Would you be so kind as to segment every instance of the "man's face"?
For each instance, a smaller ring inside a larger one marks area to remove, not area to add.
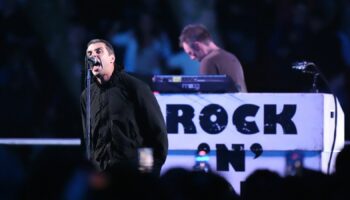
[[[205,53],[202,48],[200,43],[198,42],[194,42],[196,43],[189,44],[185,42],[183,42],[182,45],[185,52],[189,55],[190,59],[200,61],[204,58],[206,54]]]
[[[91,67],[91,70],[94,76],[101,77],[102,77],[107,74],[111,74],[113,72],[114,66],[115,57],[113,54],[109,55],[105,44],[101,42],[97,43],[94,43],[89,45],[87,49],[86,54],[88,57],[95,57],[100,61],[98,64]]]

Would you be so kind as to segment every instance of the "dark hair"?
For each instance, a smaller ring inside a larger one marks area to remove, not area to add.
[[[107,41],[102,39],[93,39],[89,41],[87,45],[88,48],[91,44],[100,43],[104,43],[109,54],[110,56],[111,54],[115,55],[113,46]]]
[[[205,26],[201,24],[190,24],[186,26],[183,29],[179,38],[179,43],[180,47],[182,47],[182,43],[186,42],[186,43],[190,44],[197,41],[199,42],[203,42],[207,43],[207,42],[212,40],[211,36],[209,32]]]

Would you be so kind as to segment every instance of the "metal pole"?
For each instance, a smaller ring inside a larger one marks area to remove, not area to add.
[[[315,73],[313,76],[313,80],[312,89],[311,91],[314,93],[318,93],[319,91],[317,87],[317,79],[319,75],[319,73]]]
[[[86,129],[86,149],[87,159],[90,160],[91,158],[91,129],[90,127],[91,117],[90,113],[91,109],[91,89],[90,91],[91,85],[91,78],[90,69],[90,65],[87,61],[86,64],[86,86],[86,124],[85,131]]]

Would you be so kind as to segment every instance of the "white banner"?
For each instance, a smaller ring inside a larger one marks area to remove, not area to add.
[[[325,171],[329,160],[329,155],[334,137],[335,122],[337,119],[337,139],[334,151],[338,152],[342,149],[344,142],[344,114],[339,104],[336,116],[333,96],[328,94],[311,93],[291,94],[293,93],[280,94],[258,93],[228,93],[224,94],[161,94],[155,95],[167,124],[169,143],[169,154],[163,170],[164,171],[173,167],[182,167],[189,168],[193,167],[195,160],[195,153],[199,145],[204,144],[210,148],[210,163],[213,169],[227,178],[239,192],[240,183],[253,171],[259,168],[266,168],[278,172],[282,175],[286,167],[286,155],[288,151],[297,150],[303,151],[304,166],[313,169]]]

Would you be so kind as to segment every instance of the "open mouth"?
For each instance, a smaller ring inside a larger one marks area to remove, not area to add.
[[[98,65],[94,65],[92,69],[92,71],[97,72],[103,67],[99,64]]]

